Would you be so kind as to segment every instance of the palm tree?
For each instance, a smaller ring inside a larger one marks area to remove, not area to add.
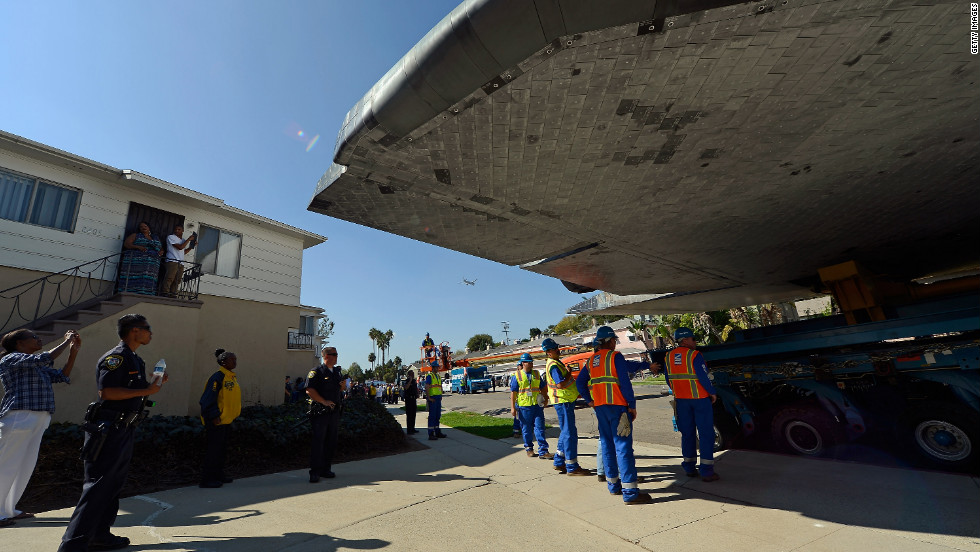
[[[369,352],[368,359],[369,363],[371,363],[372,369],[373,371],[374,367],[374,364],[377,358],[374,352],[370,353]]]
[[[373,350],[375,354],[377,351],[378,337],[382,335],[382,332],[376,328],[372,327],[368,333],[369,337],[372,341]]]
[[[379,331],[376,337],[377,345],[381,353],[381,361],[383,365],[385,362],[385,351],[390,349],[390,345],[393,338],[393,331],[390,329],[383,333]]]
[[[644,347],[650,348],[647,344],[646,323],[638,320],[632,320],[629,326],[635,336],[643,343]]]

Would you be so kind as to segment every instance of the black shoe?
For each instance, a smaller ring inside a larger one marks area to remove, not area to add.
[[[598,475],[597,477],[599,482],[604,482],[606,481],[606,477],[603,475]]]
[[[685,475],[688,477],[698,477],[699,475],[700,474],[696,471],[692,472],[685,472]]]
[[[333,472],[328,470],[328,471],[320,473],[320,476],[326,478],[335,478],[336,474]]]
[[[216,480],[207,480],[199,483],[199,488],[219,488],[223,486],[223,482]]]
[[[320,477],[318,474],[314,473],[310,473],[309,478],[309,482],[312,483],[316,483],[320,481]]]
[[[431,434],[428,436],[428,440],[436,440],[439,438],[435,435]]]
[[[227,484],[231,483],[235,480],[234,479],[230,477],[225,476],[220,479],[220,480],[222,483]]]
[[[633,499],[625,502],[626,505],[632,505],[649,504],[653,502],[651,495],[647,493],[640,493]]]
[[[438,433],[435,435],[439,438],[446,438],[449,436],[441,432],[439,433]]]
[[[124,548],[130,546],[130,539],[121,536],[109,535],[108,539],[91,542],[88,547],[88,551],[97,551],[114,550]]]

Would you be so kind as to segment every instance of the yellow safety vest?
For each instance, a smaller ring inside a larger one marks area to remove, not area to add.
[[[532,370],[531,375],[525,374],[524,369],[518,369],[515,375],[517,379],[519,388],[517,399],[517,405],[525,407],[537,405],[540,392],[541,379],[537,370]]]
[[[574,383],[568,387],[561,389],[557,387],[557,382],[554,381],[552,375],[552,369],[557,367],[561,375],[563,380],[569,376],[569,371],[561,360],[547,358],[546,373],[547,384],[549,389],[548,394],[550,399],[553,404],[574,402],[579,397],[579,393]]]
[[[427,389],[428,396],[441,396],[443,392],[441,384],[441,379],[436,371],[431,371],[431,379]]]

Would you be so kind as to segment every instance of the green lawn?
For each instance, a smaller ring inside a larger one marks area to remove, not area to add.
[[[665,377],[662,375],[659,375],[651,377],[648,376],[641,380],[636,380],[632,381],[632,385],[666,385]]]
[[[441,417],[440,422],[448,426],[465,431],[472,434],[491,439],[499,439],[512,436],[513,422],[512,418],[503,418],[493,417],[466,411],[455,411],[453,412],[444,412]]]

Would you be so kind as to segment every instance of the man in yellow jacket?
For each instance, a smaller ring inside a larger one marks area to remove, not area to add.
[[[223,466],[225,461],[227,438],[231,422],[239,416],[241,411],[241,390],[234,371],[237,366],[237,358],[235,354],[218,348],[215,353],[219,368],[209,379],[200,400],[202,421],[206,429],[206,448],[202,471],[201,488],[219,488],[225,483],[231,483],[232,479],[225,474]]]

